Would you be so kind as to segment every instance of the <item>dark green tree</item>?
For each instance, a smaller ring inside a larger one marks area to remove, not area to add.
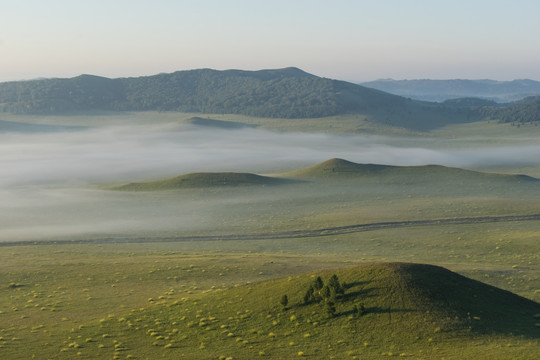
[[[280,303],[283,307],[284,311],[285,310],[287,309],[288,301],[288,297],[285,293],[284,296],[283,294],[280,300]]]
[[[306,304],[306,305],[314,301],[315,301],[313,284],[311,285],[306,292],[304,296],[304,304]]]
[[[324,307],[326,312],[329,317],[334,317],[336,314],[336,310],[335,303],[331,301],[325,301]]]
[[[340,283],[338,278],[336,274],[335,274],[329,279],[328,284],[328,286],[335,292],[336,296],[337,294],[342,295],[344,294],[344,288]]]
[[[325,285],[321,290],[321,295],[323,299],[327,301],[331,299],[332,297],[332,292],[331,288],[327,285]]]
[[[318,292],[323,288],[324,284],[322,279],[319,275],[314,281],[313,286],[314,290]]]

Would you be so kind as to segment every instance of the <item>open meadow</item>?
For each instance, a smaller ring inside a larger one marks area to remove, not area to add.
[[[136,113],[49,117],[2,115],[1,120],[10,123],[10,131],[0,132],[0,194],[0,355],[4,359],[209,359],[298,358],[373,359],[392,356],[419,359],[537,359],[540,352],[540,186],[539,127],[480,122],[423,132],[377,126],[357,116],[290,120],[252,118],[235,115],[208,115],[203,118],[237,123],[232,128],[193,123],[193,114],[169,113]],[[317,297],[305,302],[304,293],[319,275],[327,285],[335,273],[343,284],[332,302]],[[216,185],[215,172],[242,174]],[[431,264],[438,267],[411,266],[395,262]],[[175,178],[192,172],[204,175]]]

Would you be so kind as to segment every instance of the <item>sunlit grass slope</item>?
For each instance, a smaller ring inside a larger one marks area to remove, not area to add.
[[[179,298],[172,290],[161,296],[149,299],[146,307],[131,310],[124,316],[106,316],[98,322],[86,324],[72,330],[58,347],[58,358],[69,358],[204,359],[245,359],[262,358],[285,359],[306,357],[312,359],[371,359],[390,356],[417,358],[478,359],[506,359],[511,358],[534,359],[540,348],[538,337],[540,330],[536,325],[540,304],[507,292],[464,277],[437,266],[403,263],[382,263],[333,271],[323,271],[256,283],[225,290],[215,290],[194,298]],[[332,274],[336,274],[345,290],[344,295],[338,298],[334,315],[329,314],[321,303],[313,302],[305,304],[303,298],[306,291],[319,275],[327,285]],[[279,302],[284,294],[289,300],[285,309]],[[365,314],[358,315],[354,309],[363,305]]]
[[[410,179],[415,176],[418,181],[427,180],[453,180],[462,182],[469,180],[498,180],[521,181],[529,181],[533,182],[538,181],[538,179],[523,175],[510,175],[485,173],[457,168],[434,165],[410,166],[396,166],[372,164],[359,164],[342,159],[334,158],[308,168],[283,174],[283,175],[300,178],[330,178],[347,177],[351,178],[356,177],[377,177],[382,181],[396,181]]]
[[[465,184],[472,180],[481,185],[480,181],[540,182],[538,179],[523,175],[513,175],[485,173],[437,165],[411,166],[395,166],[372,164],[360,164],[341,159],[334,158],[308,168],[281,174],[280,178],[257,175],[250,173],[220,172],[209,172],[193,173],[162,180],[137,183],[132,183],[109,187],[113,190],[140,191],[168,190],[173,189],[257,185],[274,185],[290,183],[295,181],[287,178],[312,180],[325,179],[350,179],[361,178],[375,180],[379,182],[410,183],[417,183],[429,181],[442,181]]]
[[[137,191],[145,191],[166,190],[188,188],[195,188],[216,187],[229,186],[278,185],[292,181],[289,180],[264,176],[248,173],[222,172],[203,172],[199,173],[193,173],[179,176],[167,179],[148,182],[132,183],[111,187],[114,190]]]

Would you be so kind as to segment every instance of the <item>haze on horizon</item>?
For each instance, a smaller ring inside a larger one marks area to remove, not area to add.
[[[18,1],[3,1],[0,16],[0,82],[47,77],[73,77],[84,73],[110,77],[139,76],[201,68],[253,70],[294,66],[319,76],[358,82],[383,78],[406,79],[480,79],[509,80],[521,78],[540,80],[540,22],[536,21],[540,10],[540,2],[533,0],[488,0],[440,2],[421,0],[347,1],[278,0],[270,2],[243,0],[222,1],[216,0],[173,0],[61,1],[22,0]]]

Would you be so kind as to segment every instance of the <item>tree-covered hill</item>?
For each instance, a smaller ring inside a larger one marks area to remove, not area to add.
[[[15,113],[58,113],[72,111],[101,110],[116,110],[143,111],[148,110],[211,113],[235,113],[254,116],[290,118],[331,116],[345,112],[366,111],[383,106],[402,107],[407,101],[402,98],[348,83],[314,76],[295,68],[273,70],[249,71],[234,70],[220,71],[208,69],[193,70],[143,77],[111,79],[88,75],[83,75],[69,79],[51,79],[4,83],[0,84],[0,110]]]
[[[300,118],[315,118],[356,113],[362,119],[382,124],[420,130],[426,130],[450,124],[475,121],[486,117],[495,118],[505,122],[535,122],[539,115],[538,106],[534,107],[534,102],[515,103],[504,105],[477,99],[455,100],[443,103],[436,103],[417,101],[347,82],[318,77],[296,68],[284,69],[252,71],[232,70],[220,71],[208,69],[191,70],[151,76],[112,79],[89,75],[83,75],[68,79],[50,79],[0,83],[0,111],[18,114],[62,114],[93,111],[174,111],[213,114],[237,114],[260,117],[295,119]]]
[[[534,97],[529,97],[517,102],[509,104],[503,107],[490,107],[481,109],[481,112],[488,117],[495,119],[503,123],[508,123],[523,124],[527,123],[536,124],[540,123],[540,96],[532,96]]]
[[[399,126],[419,128],[436,126],[440,123],[468,121],[461,110],[443,108],[436,104],[418,102],[346,82],[314,76],[296,68],[273,70],[249,71],[234,70],[220,71],[208,69],[193,70],[143,77],[111,79],[88,75],[67,79],[53,79],[0,83],[0,111],[22,114],[54,114],[70,112],[97,110],[138,111],[178,111],[200,113],[222,113],[239,114],[262,117],[289,118],[310,118],[352,113],[362,114],[371,120]]]

